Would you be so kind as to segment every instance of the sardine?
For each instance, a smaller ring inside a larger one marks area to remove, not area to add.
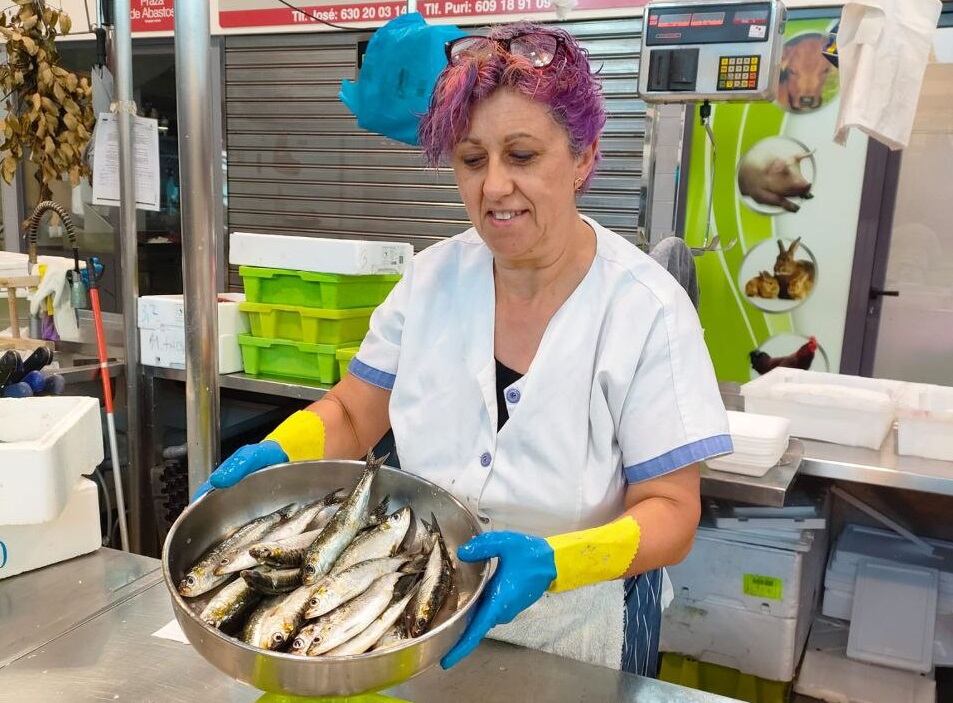
[[[402,622],[398,621],[387,630],[373,646],[373,651],[377,651],[398,645],[406,641],[410,638],[406,631]]]
[[[237,578],[219,591],[209,602],[201,613],[200,618],[210,626],[221,629],[239,621],[241,617],[245,614],[260,601],[261,595],[249,587],[243,579]]]
[[[397,553],[409,527],[413,519],[413,514],[410,507],[404,507],[394,513],[383,523],[375,528],[361,533],[342,553],[331,570],[332,575],[340,573],[356,564],[367,560],[393,556]]]
[[[336,513],[340,506],[347,497],[347,493],[342,489],[338,489],[325,497],[329,502],[318,514],[308,527],[309,530],[318,530],[324,527],[330,519]]]
[[[403,548],[408,552],[413,554],[422,553],[429,548],[430,534],[422,520],[415,514],[414,514],[407,530]]]
[[[344,656],[364,653],[373,647],[388,633],[403,613],[408,603],[416,593],[419,584],[401,598],[396,598],[379,617],[360,633],[343,644],[327,652],[327,656]]]
[[[258,606],[251,612],[243,628],[241,635],[241,640],[256,647],[260,639],[261,628],[266,618],[274,609],[286,596],[282,596],[266,597],[260,601]],[[244,582],[241,578],[237,580]]]
[[[297,654],[302,656],[306,656],[308,650],[313,642],[318,630],[319,625],[316,623],[311,623],[301,628],[298,632],[289,648],[288,652],[292,654]]]
[[[301,508],[296,510],[285,520],[279,523],[264,538],[270,543],[279,542],[299,536],[315,521],[320,512],[332,504],[336,499],[337,491],[333,491],[322,499],[308,504]],[[215,569],[215,575],[221,575],[235,573],[247,569],[252,569],[261,562],[244,549],[225,553]]]
[[[292,504],[259,518],[253,520],[241,526],[225,539],[208,550],[203,556],[185,575],[178,587],[179,594],[185,597],[194,597],[204,594],[229,580],[229,575],[217,575],[214,570],[225,555],[239,550],[258,541],[282,519],[288,515],[293,507]]]
[[[269,595],[276,595],[290,592],[297,588],[301,585],[301,569],[296,567],[284,569],[272,569],[268,567],[259,567],[255,569],[243,570],[240,576],[248,586],[260,594]]]
[[[303,616],[309,600],[314,591],[314,587],[305,585],[298,588],[285,596],[267,616],[262,623],[255,645],[263,649],[274,650],[280,650],[294,637],[303,622]]]
[[[317,656],[345,643],[364,630],[380,616],[392,601],[395,586],[402,575],[393,573],[379,578],[364,593],[348,602],[316,621],[316,631],[313,641],[307,651],[308,656]]]
[[[305,585],[311,586],[328,573],[338,558],[366,523],[373,480],[386,457],[375,459],[372,452],[368,456],[365,470],[355,487],[306,553],[303,565],[304,572],[303,581]]]
[[[433,546],[421,581],[420,588],[405,615],[405,626],[408,634],[412,637],[418,637],[427,631],[451,590],[454,568],[447,552],[446,546],[436,518],[432,515]]]
[[[254,561],[253,565],[245,568],[253,568],[255,564],[261,564],[278,567],[300,566],[307,550],[320,533],[320,530],[312,530],[290,538],[276,542],[272,541],[262,542],[248,548],[248,552]]]
[[[313,619],[326,614],[365,591],[379,578],[395,572],[408,561],[408,557],[403,557],[373,559],[359,563],[335,575],[328,575],[316,584],[314,593],[310,599],[305,614],[305,619]]]
[[[370,513],[364,529],[371,529],[381,524],[387,520],[388,516],[388,509],[390,500],[390,496],[386,495],[382,500]]]

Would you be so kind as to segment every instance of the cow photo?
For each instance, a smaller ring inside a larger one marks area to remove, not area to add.
[[[785,110],[792,113],[812,112],[820,108],[833,97],[837,88],[837,70],[825,57],[822,53],[828,41],[824,35],[819,33],[806,33],[795,37],[787,41],[783,48],[780,64],[780,79],[776,102]]]

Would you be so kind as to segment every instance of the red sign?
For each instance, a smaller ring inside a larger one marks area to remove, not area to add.
[[[386,1],[348,4],[312,6],[301,5],[295,10],[285,7],[229,10],[219,9],[219,23],[222,28],[239,28],[290,25],[321,25],[320,20],[334,24],[361,23],[385,23],[407,12],[406,1]]]
[[[130,13],[132,33],[153,32],[168,32],[174,30],[174,0],[131,0]]]
[[[424,17],[432,18],[537,14],[554,12],[551,0],[418,0],[418,10]],[[577,0],[574,11],[630,8],[644,6],[648,0]]]

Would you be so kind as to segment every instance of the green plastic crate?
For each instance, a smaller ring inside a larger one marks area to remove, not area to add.
[[[336,353],[336,358],[339,365],[339,374],[340,378],[344,378],[348,371],[348,366],[352,358],[356,355],[359,350],[359,346],[339,348]]]
[[[238,271],[242,278],[247,302],[329,309],[346,309],[377,306],[384,300],[400,278],[398,274],[382,275],[352,276],[301,271],[241,266]]]
[[[788,701],[791,689],[791,683],[764,679],[743,673],[735,669],[699,661],[689,657],[673,653],[662,653],[661,664],[658,678],[666,682],[752,703],[784,703]]]
[[[256,376],[264,375],[316,382],[329,385],[337,382],[340,377],[336,353],[339,347],[334,345],[319,345],[275,339],[264,339],[246,335],[238,335],[238,342],[241,349],[245,373]]]
[[[362,341],[368,330],[370,318],[375,308],[369,307],[339,310],[245,302],[239,305],[239,310],[248,315],[252,335],[256,337],[303,342],[311,344],[332,344],[337,345]]]

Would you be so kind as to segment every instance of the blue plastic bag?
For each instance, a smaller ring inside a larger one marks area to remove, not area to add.
[[[445,25],[428,25],[419,13],[411,13],[392,20],[375,32],[369,42],[357,82],[344,80],[338,97],[357,118],[358,125],[362,128],[411,145],[418,145],[418,129],[421,117],[427,112],[437,77],[446,65],[445,42],[466,34],[457,27]]]

